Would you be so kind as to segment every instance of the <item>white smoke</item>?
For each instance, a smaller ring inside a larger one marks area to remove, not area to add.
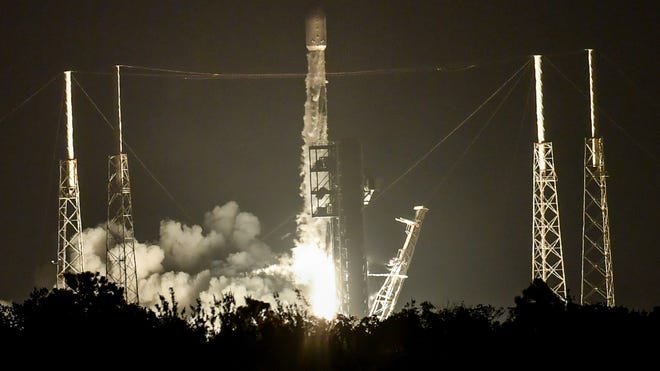
[[[250,213],[240,211],[238,204],[232,201],[205,214],[203,226],[195,225],[189,226],[173,220],[161,221],[158,241],[150,245],[136,241],[135,249],[140,305],[150,307],[160,302],[160,295],[169,298],[169,289],[173,289],[180,308],[187,308],[200,299],[205,306],[229,292],[234,294],[238,305],[242,305],[246,296],[275,305],[276,294],[282,302],[291,304],[299,302],[293,277],[291,259],[287,254],[276,254],[262,241],[258,238],[261,228],[258,218]],[[83,239],[85,250],[85,269],[105,274],[107,228],[103,225],[84,230]],[[299,286],[304,296],[306,287]]]
[[[223,236],[218,234],[214,231],[205,234],[201,226],[195,225],[191,226],[183,225],[182,223],[170,220],[166,220],[160,222],[160,237],[159,244],[164,253],[163,266],[168,270],[178,269],[189,272],[196,273],[206,268],[209,260],[213,260],[213,253],[217,253],[225,244],[225,240]]]

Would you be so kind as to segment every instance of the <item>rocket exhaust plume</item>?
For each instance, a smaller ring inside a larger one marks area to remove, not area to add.
[[[311,293],[309,298],[313,313],[319,317],[331,318],[336,314],[338,306],[335,285],[334,268],[331,247],[326,244],[326,236],[329,228],[330,220],[326,218],[315,218],[311,215],[310,170],[309,146],[328,142],[327,119],[326,77],[325,72],[326,27],[325,16],[318,8],[309,15],[306,21],[306,39],[308,70],[306,81],[306,98],[302,136],[303,142],[301,158],[301,172],[302,182],[300,188],[300,194],[303,199],[303,208],[297,217],[297,237],[293,251],[293,267],[297,283],[308,286]]]

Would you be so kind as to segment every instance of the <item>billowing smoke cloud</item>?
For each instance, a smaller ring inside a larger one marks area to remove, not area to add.
[[[246,296],[274,304],[276,294],[284,303],[298,303],[296,287],[305,295],[305,285],[297,285],[294,281],[291,259],[287,254],[276,254],[258,237],[262,229],[258,218],[251,213],[240,211],[238,204],[232,201],[222,206],[218,206],[205,214],[203,226],[197,225],[189,226],[173,220],[165,220],[160,223],[159,240],[153,244],[136,242],[135,247],[140,303],[145,306],[152,306],[158,303],[160,295],[168,297],[170,287],[174,290],[175,296],[181,308],[194,304],[197,299],[207,304],[229,292],[234,294],[239,305],[243,304]],[[86,270],[105,273],[107,228],[103,225],[83,231]]]

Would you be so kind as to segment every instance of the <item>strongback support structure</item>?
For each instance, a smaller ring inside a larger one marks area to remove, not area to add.
[[[77,162],[74,155],[73,138],[73,119],[71,85],[71,71],[65,71],[66,110],[67,124],[67,160],[60,161],[58,198],[59,202],[58,213],[58,242],[56,282],[56,288],[66,288],[64,273],[81,273],[84,269],[84,263],[81,214],[77,170]]]
[[[557,178],[554,163],[552,142],[546,142],[544,125],[543,108],[541,56],[535,54],[536,104],[537,130],[538,140],[534,145],[533,180],[533,190],[532,263],[532,280],[539,278],[545,281],[555,294],[566,301],[567,297],[562,248],[557,186]]]
[[[338,217],[337,208],[339,204],[337,188],[339,186],[336,178],[340,175],[337,173],[338,167],[336,153],[336,146],[332,144],[317,145],[309,146],[310,170],[311,212],[313,217]]]
[[[325,244],[331,252],[334,265],[336,297],[337,295],[338,312],[342,314],[348,314],[350,310],[349,260],[347,247],[341,244],[341,199],[342,193],[339,181],[341,177],[338,160],[337,145],[333,143],[323,144],[309,146],[310,170],[310,184],[311,214],[313,218],[328,218]]]
[[[594,86],[593,61],[593,50],[589,49],[588,56],[590,87],[591,137],[585,139],[584,168],[583,219],[582,242],[581,291],[580,303],[583,305],[601,303],[611,306],[615,306],[612,257],[610,239],[610,231],[606,181],[607,175],[605,168],[603,140],[599,135],[596,124]]]
[[[368,308],[367,275],[366,257],[364,247],[364,229],[363,216],[364,188],[363,184],[364,178],[362,170],[362,151],[360,143],[355,140],[346,138],[337,143],[338,175],[337,179],[340,190],[340,203],[339,216],[333,224],[332,229],[335,241],[335,247],[333,253],[338,255],[334,258],[336,272],[346,270],[349,276],[344,280],[348,282],[348,314],[361,318],[367,314]],[[348,261],[348,266],[344,265],[341,261]]]
[[[334,265],[336,293],[338,301],[338,310],[340,314],[362,317],[367,313],[366,261],[364,247],[362,210],[364,199],[361,147],[357,141],[347,139],[343,141],[311,146],[309,150],[310,170],[311,216],[317,218],[330,218],[326,238],[326,246],[331,248]]]
[[[108,168],[108,190],[107,223],[108,231],[106,241],[106,275],[109,281],[115,283],[124,289],[124,297],[128,303],[139,303],[138,285],[136,267],[134,228],[132,212],[131,190],[127,155],[123,151],[122,125],[121,117],[120,80],[120,69],[117,65],[118,124],[117,129],[119,153],[109,157]]]
[[[386,276],[385,281],[379,290],[369,311],[369,316],[375,316],[381,321],[386,319],[394,310],[410,265],[421,228],[423,222],[428,209],[423,206],[417,206],[413,208],[416,212],[414,221],[402,218],[397,218],[396,220],[406,225],[406,237],[403,247],[399,249],[397,255],[389,263],[389,273],[385,274],[369,274],[372,276]]]

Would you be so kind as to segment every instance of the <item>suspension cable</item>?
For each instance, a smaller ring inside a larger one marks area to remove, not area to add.
[[[251,79],[278,79],[301,78],[306,77],[307,73],[218,73],[200,72],[171,69],[151,67],[124,65],[119,66],[128,69],[156,72],[154,73],[126,73],[131,76],[154,77],[162,77],[166,76],[192,80],[206,80],[221,79],[228,80]],[[436,72],[461,72],[478,67],[477,63],[456,67],[430,66],[432,67],[420,67],[398,68],[376,69],[336,72],[326,72],[326,76],[340,77],[351,76],[379,75],[413,73]]]
[[[373,198],[369,205],[372,205],[374,201],[378,199],[388,192],[389,190],[407,175],[416,167],[427,158],[442,144],[462,127],[492,99],[530,63],[528,59],[522,66],[492,93],[471,113],[464,119],[453,129],[445,136],[436,143],[425,153],[421,156],[399,176]]]
[[[515,89],[521,80],[523,75],[521,73],[503,98],[499,103],[480,129],[456,160],[452,164],[449,169],[437,184],[432,189],[422,203],[423,204],[427,204],[430,197],[436,193],[442,186],[457,166],[467,154],[485,130],[490,124],[495,116],[496,115]]]
[[[43,90],[53,82],[60,74],[59,72],[53,76],[44,84],[34,92],[7,113],[0,118],[0,125],[8,118],[36,96]]]
[[[146,165],[129,144],[124,140],[124,144],[129,151],[138,162],[145,170],[147,173],[156,183],[167,196],[187,219],[188,223],[192,223],[192,219],[190,215],[165,186]],[[91,97],[77,80],[73,78],[74,82],[79,86],[81,90],[109,127],[114,131],[115,129],[114,125],[108,119],[99,108]]]
[[[644,153],[657,163],[660,163],[660,160],[649,150],[645,147],[638,141],[622,126],[603,109],[599,106],[595,108],[599,114],[604,117],[613,124],[613,126],[620,130],[628,139]],[[577,84],[566,75],[554,64],[550,60],[546,58],[545,60],[549,63],[551,67],[557,71],[563,79],[564,79],[574,88],[585,98],[589,97],[585,91],[580,88]]]

